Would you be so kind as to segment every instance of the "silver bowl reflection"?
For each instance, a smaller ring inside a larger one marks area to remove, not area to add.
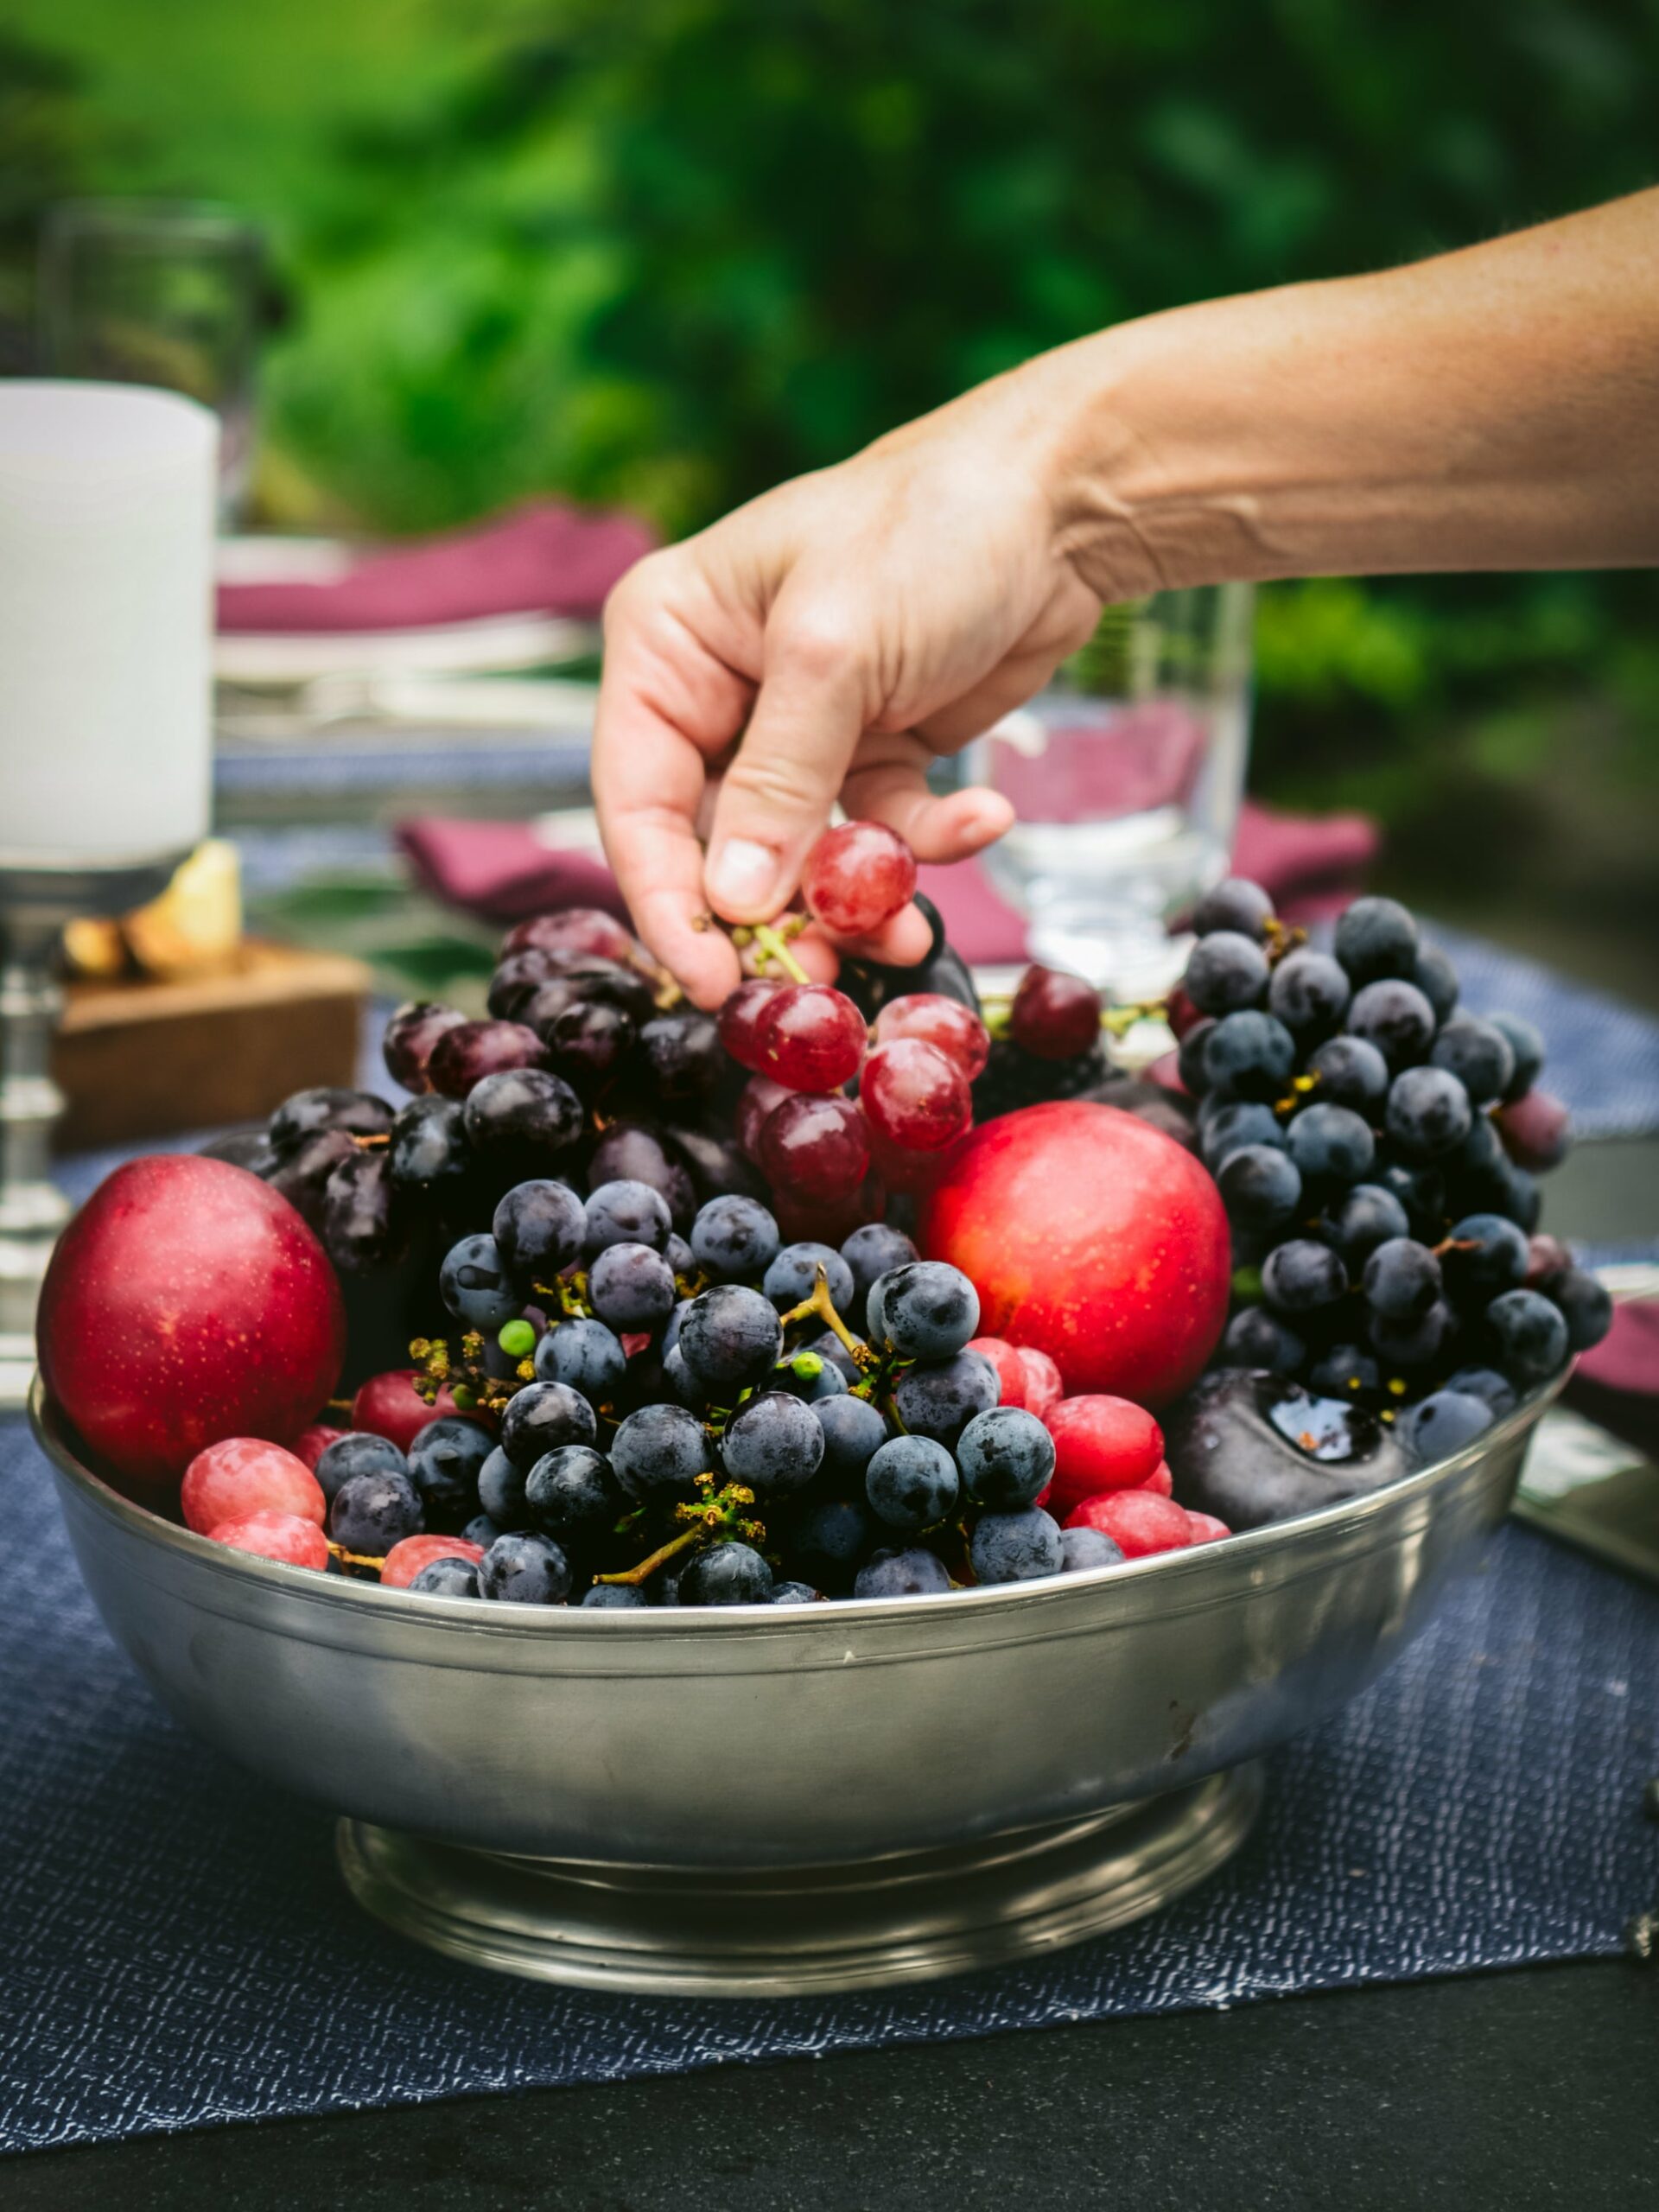
[[[1200,1879],[1243,1841],[1259,1798],[1259,1758],[1353,1698],[1426,1623],[1446,1580],[1505,1516],[1529,1439],[1559,1378],[1458,1455],[1372,1494],[1216,1544],[1083,1574],[925,1599],[715,1610],[532,1609],[410,1594],[271,1563],[209,1542],[125,1499],[94,1473],[37,1382],[31,1409],[83,1577],[109,1629],[182,1726],[262,1777],[339,1812],[341,1865],[357,1897],[387,1922],[455,1956],[559,1982],[690,1993],[784,1994],[912,1980],[1052,1948],[1138,1917]]]

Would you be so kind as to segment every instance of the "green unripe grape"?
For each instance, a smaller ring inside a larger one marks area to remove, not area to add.
[[[519,1360],[534,1353],[537,1340],[534,1328],[530,1322],[523,1319],[514,1319],[505,1323],[499,1332],[498,1343],[501,1351],[510,1357]]]

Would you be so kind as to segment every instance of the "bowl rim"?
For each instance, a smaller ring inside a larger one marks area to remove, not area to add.
[[[1141,1586],[1152,1576],[1192,1577],[1205,1563],[1224,1561],[1247,1584],[1252,1571],[1322,1533],[1363,1528],[1452,1484],[1469,1466],[1532,1427],[1565,1386],[1575,1363],[1570,1357],[1558,1372],[1525,1394],[1513,1408],[1458,1452],[1359,1495],[1216,1541],[1071,1573],[909,1599],[839,1598],[787,1609],[768,1603],[709,1607],[586,1608],[569,1605],[507,1606],[484,1599],[416,1592],[268,1559],[211,1541],[123,1494],[77,1457],[78,1440],[36,1370],[27,1408],[34,1437],[52,1464],[98,1510],[153,1548],[172,1552],[236,1583],[329,1607],[372,1608],[371,1617],[535,1637],[736,1635],[765,1623],[772,1628],[868,1624],[978,1617],[1066,1593]]]

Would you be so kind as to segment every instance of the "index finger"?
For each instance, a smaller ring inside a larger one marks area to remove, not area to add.
[[[593,745],[592,779],[602,842],[639,934],[701,1006],[716,1006],[741,980],[736,955],[722,933],[709,927],[702,878],[702,854],[695,827],[707,779],[706,760],[731,743],[742,726],[753,687],[715,656],[659,595],[634,593],[607,611],[606,648]]]

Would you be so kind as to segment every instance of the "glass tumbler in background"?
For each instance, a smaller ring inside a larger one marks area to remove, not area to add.
[[[54,376],[160,386],[184,393],[213,408],[221,420],[219,521],[227,528],[238,519],[245,497],[252,459],[256,359],[266,300],[262,234],[232,210],[211,205],[135,200],[67,200],[48,212],[41,233],[40,296],[44,366]]]
[[[1228,868],[1243,783],[1249,742],[1253,594],[1246,583],[1168,592],[1106,611],[1097,634],[1063,671],[1055,686],[976,741],[964,766],[968,776],[1005,794],[1017,811],[1014,827],[986,856],[987,870],[1001,894],[1027,918],[1032,957],[1084,974],[1121,1002],[1162,996],[1183,969],[1185,945],[1168,930]]]

